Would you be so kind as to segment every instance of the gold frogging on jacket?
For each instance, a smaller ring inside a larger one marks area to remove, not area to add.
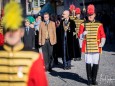
[[[18,45],[13,48],[7,45],[5,45],[3,46],[4,50],[1,50],[0,53],[0,86],[25,86],[27,85],[28,77],[29,72],[34,61],[37,61],[35,60],[39,59],[39,57],[38,53],[30,51],[22,51],[22,50],[24,46],[22,43]],[[9,83],[10,82],[12,83]]]
[[[77,32],[74,32],[74,36],[75,34],[77,39],[79,37],[77,35],[79,31],[79,27],[81,23],[83,23],[84,20],[81,19],[77,19],[76,16],[70,16],[70,19],[74,20],[74,21],[76,25],[75,31]]]
[[[64,24],[64,21],[63,23],[64,31],[66,32],[68,29],[70,33],[70,27],[69,29],[70,23],[69,21],[67,25]]]
[[[87,43],[86,48],[86,50],[88,53],[93,52],[99,52],[98,43],[100,40],[99,41],[97,37],[98,31],[98,29],[101,23],[97,23],[93,22],[94,23],[89,22],[91,23],[86,23],[85,28],[87,32],[88,30],[88,34],[86,35],[86,39],[85,39]]]
[[[85,20],[78,19],[73,20],[75,21],[76,25],[76,35],[79,31],[80,24]]]

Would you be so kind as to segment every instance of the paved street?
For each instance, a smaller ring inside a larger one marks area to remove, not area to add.
[[[54,66],[53,71],[54,72],[49,73],[51,72],[47,72],[49,82],[49,86],[87,86],[86,70],[85,65],[84,59],[84,55],[82,55],[82,61],[72,61],[72,64],[73,66],[71,70],[63,70],[62,67],[62,61],[63,60],[59,59],[60,64],[58,66]],[[112,43],[111,45],[106,45],[103,50],[103,54],[101,55],[100,62],[99,70],[97,78],[97,80],[99,84],[98,86],[115,86],[115,44],[114,47]]]

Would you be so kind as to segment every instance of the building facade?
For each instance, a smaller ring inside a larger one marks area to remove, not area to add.
[[[9,2],[10,1],[15,1],[19,3],[21,3],[23,10],[23,14],[24,16],[29,15],[34,15],[38,13],[41,9],[40,5],[40,3],[41,5],[40,0],[0,0],[0,16],[2,13],[2,9],[4,9],[5,4]],[[41,1],[42,3],[42,0]]]

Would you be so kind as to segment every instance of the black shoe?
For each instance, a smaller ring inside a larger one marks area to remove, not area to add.
[[[98,82],[97,81],[93,81],[92,79],[92,85],[98,85]]]
[[[68,66],[68,70],[71,69],[72,65],[68,65],[67,68]]]
[[[70,67],[69,65],[68,70],[71,69],[71,65]]]
[[[67,66],[62,69],[67,70],[68,70],[68,67]]]
[[[53,71],[52,68],[48,68],[50,69],[47,71],[52,72]]]
[[[74,61],[81,61],[81,58],[74,58]]]
[[[88,86],[92,86],[92,84],[91,80],[88,80],[87,84]]]

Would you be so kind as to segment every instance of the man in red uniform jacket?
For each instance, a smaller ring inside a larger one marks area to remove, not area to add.
[[[94,5],[89,5],[87,9],[88,19],[88,21],[86,21],[80,25],[79,34],[78,32],[78,37],[81,39],[83,39],[82,48],[82,52],[86,53],[85,54],[86,69],[88,81],[88,85],[91,86],[91,84],[93,85],[97,85],[98,83],[97,84],[96,80],[98,69],[100,54],[102,51],[102,47],[104,46],[106,38],[105,37],[104,28],[103,30],[103,25],[99,22],[95,20],[95,16],[96,16],[95,12],[95,8]]]

